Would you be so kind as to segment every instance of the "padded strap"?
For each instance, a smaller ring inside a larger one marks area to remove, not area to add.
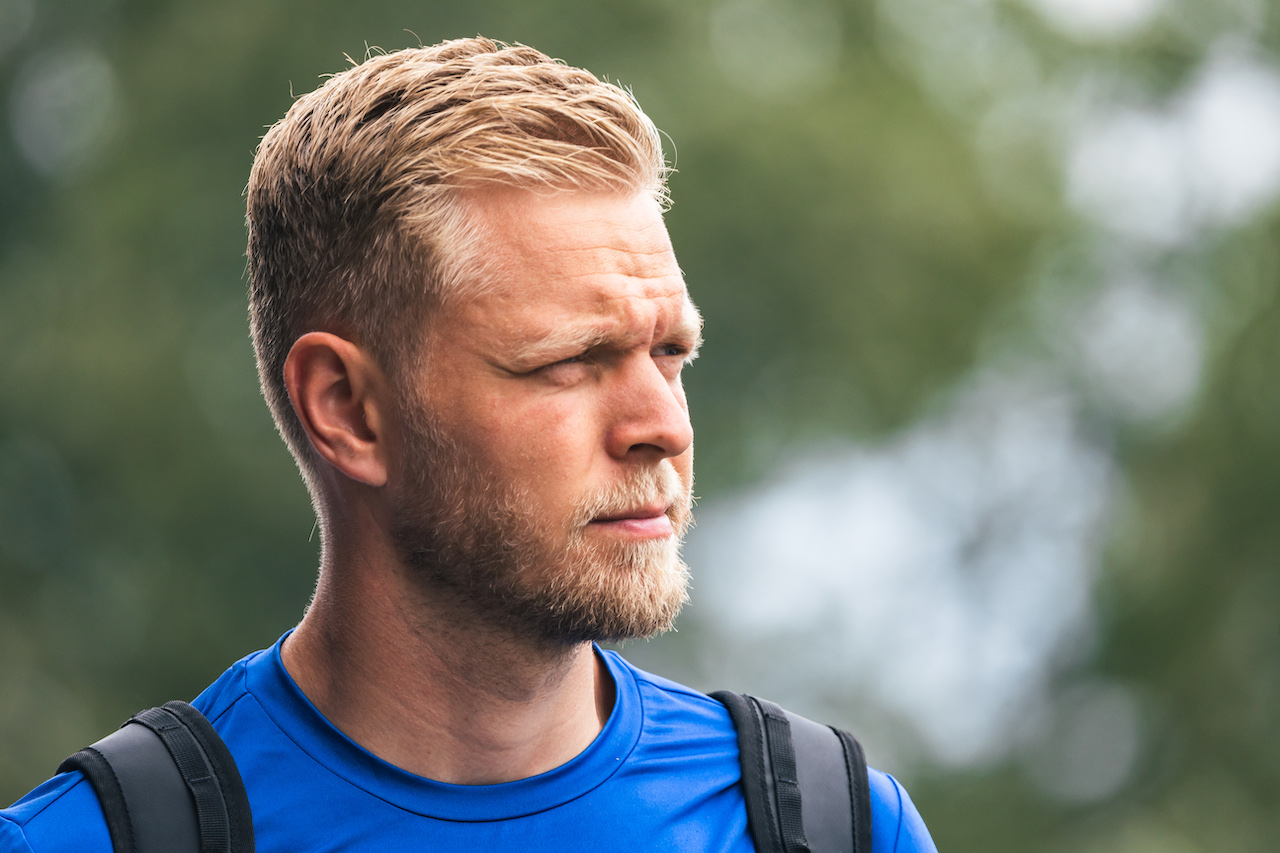
[[[871,853],[871,809],[865,760],[861,746],[849,733],[814,722],[755,697],[722,691],[710,695],[726,706],[737,730],[749,830],[758,853]]]
[[[165,707],[143,710],[114,733],[65,760],[58,771],[80,770],[93,785],[103,809],[115,853],[254,853],[252,818],[242,779],[227,748],[209,722],[191,706],[181,702],[169,702]]]
[[[777,706],[748,695],[722,691],[710,695],[728,708],[738,735],[743,786],[747,809],[748,827],[758,853],[811,853],[805,836],[801,797],[796,768],[796,759],[786,712]]]
[[[197,710],[186,702],[174,700],[165,704],[163,708],[176,716],[187,728],[199,744],[213,771],[213,777],[219,784],[227,814],[229,828],[230,853],[255,853],[255,846],[252,813],[243,781],[233,757],[226,745],[208,720]]]
[[[170,754],[194,802],[199,830],[199,853],[230,853],[230,836],[227,810],[220,786],[213,777],[213,772],[198,742],[178,717],[165,708],[151,708],[138,713],[131,722],[143,724],[160,737]]]
[[[97,796],[106,822],[114,853],[136,853],[132,827],[123,792],[110,764],[97,749],[96,744],[78,751],[63,761],[56,771],[60,773],[79,771],[89,781]]]
[[[763,721],[750,697],[729,691],[719,691],[709,695],[726,706],[735,727],[739,743],[741,775],[749,829],[757,853],[785,853],[778,827],[771,771]]]
[[[811,850],[823,853],[853,853],[855,824],[848,771],[843,744],[832,729],[786,710],[795,751],[799,786],[804,807],[803,814],[804,831]]]
[[[762,715],[771,765],[773,770],[774,793],[777,809],[779,830],[785,853],[810,853],[810,847],[806,838],[801,795],[796,763],[796,754],[787,712],[773,703],[753,697],[748,697]]]
[[[59,766],[58,773],[77,769],[87,778],[97,794],[115,853],[199,853],[196,813],[182,778],[161,738],[142,725],[127,723],[117,731],[70,757]]]
[[[859,742],[848,732],[832,727],[831,729],[841,741],[853,804],[854,834],[854,853],[872,853],[872,819],[868,773],[864,752]]]

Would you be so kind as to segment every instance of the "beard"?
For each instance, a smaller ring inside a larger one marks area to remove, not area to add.
[[[435,424],[421,404],[407,417],[403,485],[396,489],[391,532],[400,557],[421,592],[455,610],[527,640],[555,645],[649,637],[670,629],[687,598],[688,570],[679,555],[680,542],[691,523],[691,492],[668,460],[629,469],[620,481],[581,496],[566,518],[549,517],[528,488],[491,472]],[[665,504],[675,534],[664,538],[630,541],[591,535],[590,522],[654,504]]]

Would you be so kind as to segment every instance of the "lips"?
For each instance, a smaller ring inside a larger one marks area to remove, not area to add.
[[[665,539],[676,533],[673,522],[667,514],[665,506],[640,508],[602,515],[592,520],[588,527],[601,533],[633,540]]]
[[[646,520],[666,516],[669,507],[665,505],[653,505],[632,510],[628,510],[606,515],[599,516],[592,519],[591,523],[599,523],[618,522],[636,520]]]

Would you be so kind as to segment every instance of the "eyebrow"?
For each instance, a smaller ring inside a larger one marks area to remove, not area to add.
[[[531,364],[555,354],[584,352],[607,343],[616,336],[609,327],[587,325],[574,327],[559,328],[533,341],[513,349],[510,356],[517,364]],[[695,358],[703,342],[702,329],[704,321],[696,306],[691,301],[686,301],[686,308],[681,317],[663,336],[664,340],[690,339],[688,360]]]
[[[674,331],[677,336],[687,336],[691,341],[688,354],[686,356],[686,362],[696,358],[704,341],[702,330],[704,326],[704,319],[696,306],[689,299],[687,303],[689,311],[682,315],[682,319],[676,325]]]
[[[516,347],[511,353],[511,358],[519,364],[533,363],[553,354],[584,351],[605,343],[610,337],[608,330],[598,327],[585,326],[581,327],[560,328],[538,339]]]

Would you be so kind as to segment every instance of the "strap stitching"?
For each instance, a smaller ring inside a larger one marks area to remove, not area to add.
[[[764,759],[766,744],[765,740],[766,732],[763,719],[763,711],[758,726],[753,727],[757,746],[757,754],[756,758],[758,777],[763,785],[765,785],[766,802],[769,807],[764,810],[768,825],[770,838],[774,841],[776,847],[781,850],[782,848],[779,829],[774,819],[772,804],[767,802],[768,798],[766,769]],[[748,695],[746,697],[749,703],[753,716],[757,714],[758,704],[756,698]]]
[[[223,792],[210,772],[209,760],[194,733],[166,708],[152,708],[135,715],[134,720],[146,726],[159,735],[183,778],[194,801],[201,853],[223,853],[230,850],[230,821]]]
[[[123,853],[132,853],[138,848],[128,807],[120,781],[111,763],[98,749],[91,744],[64,760],[58,768],[58,772],[78,771],[93,790],[102,810],[113,847],[118,843],[124,847]],[[100,782],[111,790],[105,790],[99,787]]]
[[[837,735],[837,740],[840,744],[845,766],[848,788],[851,793],[849,804],[851,819],[851,825],[853,832],[852,844],[854,853],[871,853],[859,849],[859,817],[856,802],[859,792],[853,773],[853,759],[850,753],[849,746],[839,730],[832,726],[827,726]]]
[[[116,789],[121,794],[121,798],[123,802],[123,788],[115,771],[111,764],[100,751],[91,746],[85,748],[85,751],[90,752],[97,756],[101,763],[101,768],[105,768],[111,779]],[[130,846],[135,849],[137,845],[136,835],[132,826],[131,816],[127,807],[122,810],[124,826],[127,832]]]
[[[774,782],[774,796],[779,824],[779,835],[784,853],[810,853],[810,847],[804,833],[802,799],[798,781],[798,758],[791,733],[791,727],[785,711],[771,702],[752,697],[760,710],[765,722],[764,728],[769,739],[770,758]]]

